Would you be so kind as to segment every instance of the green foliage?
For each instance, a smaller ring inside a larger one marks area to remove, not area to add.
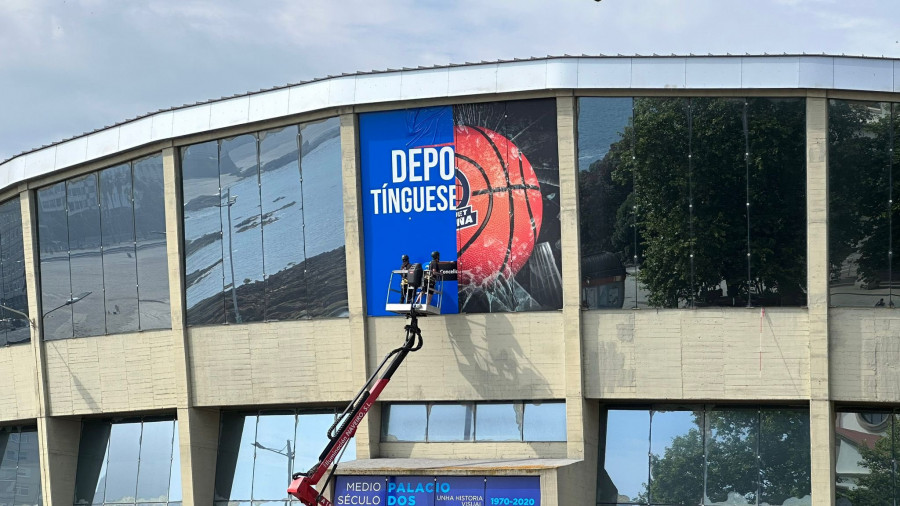
[[[871,449],[864,445],[858,447],[862,459],[858,464],[869,472],[858,478],[855,490],[844,490],[838,489],[838,497],[846,497],[854,505],[868,505],[895,504],[897,488],[896,477],[894,473],[894,453],[900,449],[896,447],[900,442],[900,424],[892,420],[890,435],[879,439]]]
[[[640,255],[640,279],[649,291],[649,303],[664,307],[745,302],[750,294],[762,304],[801,304],[804,298],[805,270],[805,116],[803,100],[749,99],[707,98],[635,98],[633,120],[605,158],[592,164],[580,179],[582,238],[585,254],[616,250],[626,265],[632,264],[632,254]],[[722,282],[726,283],[729,298],[723,301]],[[748,234],[751,257],[748,277]],[[751,204],[748,231],[747,201]]]

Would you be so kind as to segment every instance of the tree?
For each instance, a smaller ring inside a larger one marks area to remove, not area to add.
[[[838,497],[845,497],[854,505],[866,505],[895,504],[896,495],[898,491],[894,466],[894,454],[898,451],[900,442],[900,425],[892,419],[890,434],[877,440],[871,449],[863,444],[858,447],[862,459],[858,464],[869,472],[857,479],[856,488],[849,490],[838,490]]]

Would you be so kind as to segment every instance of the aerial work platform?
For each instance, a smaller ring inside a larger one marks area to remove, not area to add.
[[[429,270],[423,271],[421,264],[410,264],[410,269],[400,269],[391,271],[385,306],[386,311],[406,315],[414,311],[421,315],[437,315],[441,313],[441,307],[443,296],[443,278],[438,271],[437,275]]]

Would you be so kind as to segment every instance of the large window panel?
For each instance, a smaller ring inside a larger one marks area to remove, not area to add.
[[[748,100],[748,185],[750,224],[750,250],[752,281],[751,291],[755,305],[774,306],[806,306],[806,184],[805,131],[806,127],[805,100],[800,98],[786,99],[752,98]]]
[[[107,421],[87,420],[82,423],[82,428],[76,472],[75,493],[75,504],[82,505],[104,503],[108,467],[107,462],[111,425]]]
[[[224,288],[226,319],[230,324],[264,320],[264,313],[263,262],[259,172],[257,140],[255,135],[244,135],[220,141],[219,162],[219,177],[221,189],[220,213],[223,226],[223,256],[225,272],[225,284]]]
[[[38,439],[36,430],[21,429],[20,435],[16,479],[14,506],[37,506],[42,504],[42,496],[40,480],[40,472]]]
[[[263,252],[266,280],[266,320],[288,320],[306,317],[308,304],[305,270],[305,245],[303,223],[303,204],[299,160],[298,129],[294,126],[260,133],[260,183],[262,218]]]
[[[296,416],[295,412],[267,413],[260,413],[258,421],[256,439],[252,444],[255,449],[254,471],[253,478],[253,500],[276,500],[289,499],[286,489],[285,484],[290,483],[293,470],[293,446],[296,440]]]
[[[321,122],[303,125],[300,130],[303,215],[309,310],[310,317],[325,317],[348,316],[346,269],[344,247],[343,201],[339,118],[332,118]]]
[[[117,423],[112,425],[110,435],[106,492],[105,497],[105,503],[135,502],[136,494],[141,443],[141,423]]]
[[[188,325],[225,323],[224,299],[222,294],[224,283],[222,227],[220,213],[221,198],[219,190],[218,157],[218,142],[213,141],[184,148],[182,152],[182,172],[186,300]]]
[[[237,413],[223,413],[220,431],[219,446],[216,469],[215,496],[216,500],[250,500],[252,493],[253,474],[255,450],[253,444],[256,438],[257,416]]]
[[[891,119],[893,106],[886,102],[862,102],[839,100],[830,100],[829,105],[829,218],[830,304],[834,306],[857,307],[891,307],[895,304],[891,280],[895,266],[891,259],[897,236],[893,230],[896,204],[893,204],[893,158],[891,154],[895,132]]]
[[[72,306],[70,299],[72,295],[69,255],[69,230],[67,222],[66,201],[66,182],[61,182],[37,191],[41,280],[42,316],[44,339],[51,340],[73,337]]]
[[[792,501],[798,501],[811,496],[810,465],[810,442],[809,417],[806,411],[791,409],[774,409],[760,411],[760,426],[759,458],[760,466],[760,504],[779,505],[788,504]]]
[[[91,174],[80,178],[68,180],[66,184],[72,288],[72,297],[70,301],[73,313],[74,337],[102,335],[106,332],[106,308],[104,298],[104,286],[100,215],[97,174]]]
[[[703,491],[704,454],[703,439],[703,411],[651,411],[650,457],[650,477],[649,498],[651,504],[693,505],[701,503]]]
[[[12,432],[4,430],[0,432],[0,450],[4,450],[0,454],[0,504],[9,505],[14,504],[16,493],[16,484],[19,448],[21,435],[18,431]]]
[[[522,441],[522,422],[523,416],[521,404],[507,403],[486,403],[476,405],[476,431],[475,436],[477,441]]]
[[[427,406],[423,404],[389,404],[383,408],[382,441],[426,441],[427,424]]]
[[[163,420],[161,421],[145,421],[141,435],[140,458],[140,466],[138,474],[136,502],[145,503],[166,502],[169,498],[170,474],[173,470],[173,452],[177,451],[173,444],[173,439],[175,420]]]
[[[647,492],[650,439],[650,413],[646,410],[608,410],[606,417],[606,429],[603,435],[605,442],[605,460],[598,476],[598,503],[604,504],[633,503],[640,503],[642,498],[646,502]]]
[[[134,234],[134,213],[132,185],[132,172],[129,163],[100,171],[99,175],[100,191],[100,204],[104,279],[117,280],[106,284],[104,292],[107,318],[107,331],[112,334],[139,330],[137,276]]]
[[[171,319],[166,242],[165,190],[164,185],[162,156],[155,156],[136,161],[133,166],[134,210],[140,326],[142,330],[171,328]]]
[[[855,506],[868,505],[895,505],[900,498],[896,494],[897,471],[895,463],[899,439],[895,413],[888,411],[873,411],[840,412],[836,414],[835,429],[835,442],[836,448],[835,463],[836,495],[839,503]]]
[[[0,205],[0,275],[2,275],[2,304],[6,308],[0,308],[0,313],[2,317],[4,333],[8,344],[22,343],[30,340],[30,323],[27,317],[28,311],[28,302],[25,284],[25,274],[24,251],[22,232],[21,207],[20,200],[15,198]]]
[[[433,404],[428,407],[427,438],[428,442],[457,441],[474,441],[474,406],[470,404]]]
[[[759,474],[757,458],[757,449],[759,433],[758,414],[756,410],[728,409],[730,410],[711,410],[706,413],[707,427],[705,452],[706,456],[706,467],[704,504],[713,505],[746,504],[756,504]]]
[[[566,442],[566,404],[562,402],[545,402],[543,403],[524,403],[523,441]]]

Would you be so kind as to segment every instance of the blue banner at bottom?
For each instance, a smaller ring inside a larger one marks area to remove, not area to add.
[[[540,478],[536,476],[517,476],[513,477],[491,476],[455,476],[451,477],[431,476],[337,476],[335,484],[334,504],[338,506],[540,506]]]

